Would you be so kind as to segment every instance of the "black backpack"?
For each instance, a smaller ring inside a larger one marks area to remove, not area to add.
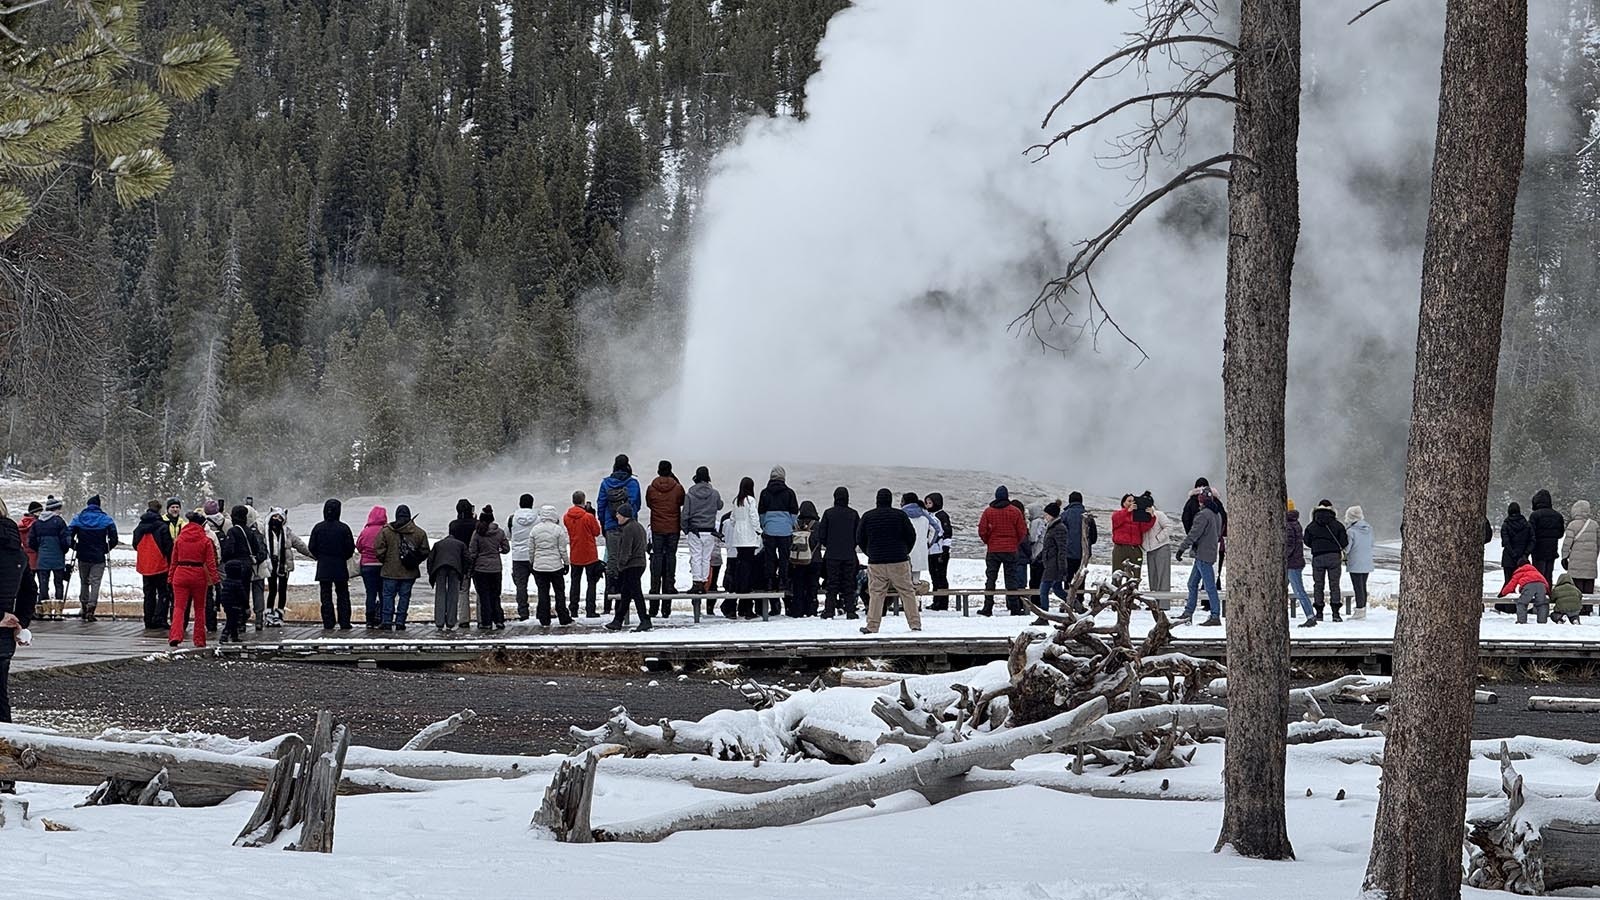
[[[618,485],[614,485],[606,489],[606,497],[610,516],[615,519],[617,510],[623,505],[632,505],[627,489],[627,482]]]
[[[398,555],[401,566],[412,569],[419,568],[427,559],[428,553],[423,550],[408,537],[396,530],[398,545]]]

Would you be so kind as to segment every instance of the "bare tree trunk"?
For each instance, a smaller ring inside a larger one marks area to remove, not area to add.
[[[1425,250],[1404,506],[1405,537],[1389,723],[1380,800],[1365,887],[1392,900],[1436,900],[1460,895],[1463,829],[1481,607],[1460,600],[1481,590],[1482,510],[1487,487],[1494,394],[1509,250],[1525,140],[1527,0],[1448,0],[1436,144]]]
[[[1217,849],[1230,845],[1243,856],[1271,859],[1293,858],[1285,817],[1285,751],[1290,639],[1283,601],[1285,577],[1283,547],[1285,398],[1291,279],[1299,226],[1297,156],[1300,91],[1300,0],[1243,0],[1240,11],[1234,140],[1235,163],[1229,186],[1229,242],[1226,299],[1226,339],[1223,372],[1229,512],[1230,584],[1227,607],[1230,699],[1225,771],[1226,800]]]

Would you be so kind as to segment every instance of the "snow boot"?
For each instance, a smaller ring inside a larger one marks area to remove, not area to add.
[[[1315,627],[1317,624],[1317,620],[1315,616],[1309,616],[1297,627]]]
[[[1367,612],[1366,607],[1357,607],[1352,610],[1350,616],[1351,620],[1365,620],[1367,616]]]
[[[1334,623],[1341,623],[1343,620],[1341,616],[1341,612],[1339,607],[1334,607],[1331,612],[1331,618]]]

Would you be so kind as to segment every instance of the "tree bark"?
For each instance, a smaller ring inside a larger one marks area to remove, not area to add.
[[[1229,190],[1229,230],[1223,374],[1229,508],[1228,662],[1231,686],[1224,780],[1226,789],[1223,822],[1216,849],[1229,845],[1242,856],[1270,859],[1293,858],[1285,817],[1285,751],[1290,640],[1284,608],[1283,522],[1285,401],[1291,280],[1299,227],[1297,157],[1300,91],[1300,0],[1243,0],[1241,5],[1233,152],[1245,158],[1233,164]]]
[[[1492,415],[1510,241],[1525,142],[1527,0],[1448,0],[1435,154],[1424,256],[1412,410],[1406,472],[1401,592],[1395,639],[1394,672],[1381,794],[1365,887],[1392,900],[1435,900],[1460,896],[1461,856],[1481,606],[1460,601],[1481,591],[1483,506],[1487,488]]]

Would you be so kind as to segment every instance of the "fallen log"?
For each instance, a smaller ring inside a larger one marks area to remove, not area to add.
[[[432,723],[421,730],[401,747],[401,751],[412,751],[429,749],[438,739],[454,733],[477,716],[475,711],[467,708],[445,719]]]
[[[1530,696],[1527,702],[1527,710],[1532,711],[1571,712],[1600,712],[1600,698],[1584,698],[1541,696]]]
[[[1383,732],[1345,723],[1333,718],[1324,718],[1314,722],[1290,722],[1286,742],[1289,746],[1334,740],[1378,738],[1384,736]]]
[[[786,787],[758,796],[706,802],[675,812],[593,830],[596,841],[654,842],[681,831],[733,828],[740,829],[795,824],[934,781],[959,775],[974,768],[1000,768],[1023,756],[1051,750],[1077,739],[1108,711],[1106,698],[1100,697],[1044,721],[978,737],[957,744],[935,744],[894,761],[837,775],[811,784]]]

